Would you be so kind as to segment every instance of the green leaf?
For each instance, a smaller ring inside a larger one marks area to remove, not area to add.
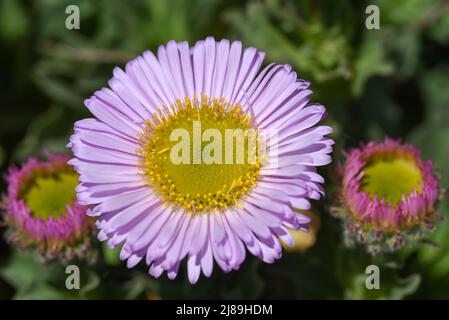
[[[354,66],[354,78],[352,82],[352,91],[355,96],[361,96],[365,84],[372,76],[386,76],[391,74],[394,70],[393,64],[386,59],[385,48],[377,35],[371,32],[366,35],[360,48]]]
[[[124,289],[126,293],[124,297],[126,299],[135,299],[139,298],[142,294],[150,292],[154,293],[158,293],[160,289],[158,281],[151,278],[146,274],[138,272],[133,272],[133,276],[131,280],[130,280],[124,284]]]
[[[100,286],[100,278],[95,271],[91,270],[86,270],[88,271],[83,273],[86,274],[87,272],[87,280],[83,281],[83,283],[80,288],[79,292],[79,296],[84,299],[88,298],[88,294]]]
[[[389,293],[388,299],[392,299],[396,300],[405,298],[408,296],[412,295],[418,288],[421,282],[421,276],[418,274],[413,274],[406,278],[398,278],[397,283],[391,290],[390,295]]]
[[[54,288],[49,283],[55,271],[55,268],[51,266],[44,266],[35,260],[37,260],[36,255],[31,253],[14,251],[7,264],[0,269],[0,276],[13,286],[16,290],[14,298],[17,299],[55,299],[62,298],[64,295],[60,293]]]

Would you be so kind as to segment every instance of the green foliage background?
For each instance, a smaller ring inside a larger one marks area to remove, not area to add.
[[[155,50],[170,39],[195,41],[212,34],[217,38],[241,39],[245,46],[254,46],[268,54],[266,60],[292,64],[299,76],[312,82],[313,98],[328,107],[330,124],[336,128],[333,137],[336,141],[334,164],[342,160],[342,151],[369,140],[381,140],[388,136],[419,145],[426,158],[433,159],[442,176],[441,185],[449,187],[449,0],[383,0],[361,1],[329,0],[259,0],[249,1],[227,0],[97,0],[0,0],[0,166],[3,173],[11,163],[19,163],[32,154],[42,154],[42,150],[64,151],[74,122],[89,115],[82,101],[99,88],[106,85],[114,66],[123,66],[126,61],[147,49]],[[176,281],[150,279],[143,264],[129,271],[117,258],[117,253],[99,248],[100,257],[95,265],[89,266],[80,261],[82,289],[76,292],[65,289],[65,266],[57,264],[42,266],[33,255],[0,242],[0,298],[32,299],[55,298],[108,298],[143,299],[156,296],[163,298],[295,298],[356,299],[449,298],[449,202],[447,198],[441,203],[440,214],[446,218],[432,235],[432,244],[386,256],[371,258],[360,248],[349,250],[342,246],[339,223],[328,214],[336,186],[335,171],[330,167],[321,171],[327,178],[327,197],[313,208],[321,217],[322,222],[316,245],[304,254],[286,253],[278,263],[267,265],[250,256],[239,271],[226,275],[216,268],[211,279],[202,278],[195,287],[188,284],[184,267]],[[374,263],[381,267],[381,290],[365,290],[365,267]],[[70,4],[78,4],[81,14],[81,29],[76,31],[65,29],[65,8]],[[370,4],[379,5],[381,17],[381,30],[365,29],[365,7]],[[5,186],[3,180],[0,185],[3,194]]]

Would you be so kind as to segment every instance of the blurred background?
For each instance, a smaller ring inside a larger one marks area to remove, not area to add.
[[[170,40],[188,40],[190,44],[207,36],[242,40],[245,47],[254,46],[268,54],[266,60],[291,64],[301,77],[312,82],[313,99],[326,106],[329,114],[328,122],[335,128],[334,165],[343,159],[342,151],[370,140],[383,140],[386,135],[421,147],[425,159],[433,159],[442,176],[442,186],[449,186],[449,0],[382,0],[360,1],[336,0],[171,0],[99,1],[83,0],[0,0],[0,168],[3,175],[10,164],[18,164],[33,154],[41,155],[43,150],[64,151],[75,120],[90,116],[82,101],[96,90],[106,85],[114,66],[123,66],[130,59],[148,49],[153,50]],[[305,236],[305,246],[298,252],[286,252],[281,260],[272,265],[267,265],[252,257],[246,260],[240,271],[226,274],[216,268],[211,279],[201,278],[196,286],[188,284],[184,267],[175,281],[150,279],[143,264],[131,270],[118,261],[117,251],[105,250],[99,245],[99,260],[93,265],[77,262],[81,270],[81,290],[70,291],[65,288],[65,266],[54,264],[43,267],[32,254],[11,247],[0,239],[0,299],[87,298],[162,299],[185,298],[292,298],[358,299],[449,298],[449,202],[448,197],[441,203],[439,213],[446,218],[433,233],[428,244],[390,256],[371,258],[360,248],[348,250],[343,247],[339,222],[328,214],[336,188],[335,167],[320,170],[327,178],[327,198],[315,204],[312,214],[317,222],[312,233]],[[365,267],[371,264],[381,265],[381,290],[365,289]],[[80,7],[80,30],[66,30],[66,7],[72,3]],[[365,7],[375,3],[380,9],[380,30],[367,30]],[[2,178],[0,189],[4,194],[5,184]]]

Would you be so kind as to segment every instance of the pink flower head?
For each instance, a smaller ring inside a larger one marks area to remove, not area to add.
[[[370,252],[375,253],[383,249],[394,250],[403,246],[410,239],[421,239],[426,231],[433,227],[435,221],[442,218],[436,214],[436,205],[439,195],[438,178],[432,173],[432,161],[423,161],[419,150],[413,145],[401,144],[397,141],[387,138],[384,143],[372,142],[351,151],[346,158],[346,162],[342,171],[343,178],[340,199],[344,208],[335,210],[336,214],[344,219],[347,239],[349,243],[357,241],[367,244]]]
[[[61,253],[63,258],[70,259],[75,255],[83,252],[87,249],[88,241],[88,233],[91,229],[91,223],[85,213],[86,207],[76,202],[75,190],[66,190],[61,179],[62,175],[68,179],[77,180],[77,173],[67,164],[68,158],[66,154],[47,153],[48,160],[44,161],[33,157],[28,159],[20,168],[14,166],[10,168],[6,178],[7,182],[7,197],[5,205],[5,219],[10,228],[9,233],[9,240],[23,247],[37,247],[42,255],[46,258],[52,258]],[[70,199],[70,195],[64,192],[73,192],[73,198],[66,202],[57,204],[61,192]],[[51,212],[44,208],[58,208],[62,210]],[[41,192],[55,191],[51,194],[47,194],[43,198]],[[45,189],[48,184],[52,189]],[[38,212],[33,209],[44,210]]]

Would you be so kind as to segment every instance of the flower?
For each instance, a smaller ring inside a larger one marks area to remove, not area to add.
[[[422,239],[441,217],[436,212],[436,204],[439,196],[438,179],[432,172],[432,161],[422,161],[419,149],[412,145],[402,144],[398,141],[387,138],[384,143],[371,142],[357,149],[352,150],[346,157],[346,163],[342,171],[343,178],[340,196],[340,200],[343,207],[335,209],[335,214],[344,220],[346,241],[350,246],[357,242],[365,243],[369,252],[375,254],[381,251],[394,251],[408,244],[413,244]]]
[[[66,162],[70,159],[66,154],[48,153],[46,161],[30,158],[19,168],[12,166],[7,175],[7,196],[5,204],[5,222],[9,226],[8,239],[24,248],[29,247],[37,248],[43,257],[49,260],[59,257],[67,261],[75,256],[84,257],[90,243],[88,235],[93,226],[85,212],[87,208],[76,201],[75,187],[78,183],[78,174]]]
[[[325,116],[325,107],[309,103],[309,83],[298,78],[288,65],[270,65],[259,72],[265,54],[253,48],[243,49],[241,42],[217,41],[210,37],[189,48],[188,43],[171,41],[158,49],[157,56],[148,51],[126,64],[125,71],[115,68],[108,87],[97,92],[84,103],[96,118],[77,121],[69,145],[75,157],[70,162],[79,173],[81,183],[77,190],[80,203],[93,206],[87,214],[97,217],[98,239],[107,240],[110,248],[122,245],[120,255],[130,269],[144,259],[152,276],[158,277],[165,271],[171,280],[177,276],[181,262],[186,257],[189,282],[196,283],[201,272],[209,278],[215,261],[224,272],[237,270],[246,257],[246,250],[269,264],[281,257],[280,238],[292,247],[294,241],[287,229],[307,229],[309,218],[292,210],[293,207],[306,210],[310,207],[309,199],[319,199],[323,194],[322,177],[316,173],[316,166],[330,164],[333,141],[324,136],[332,132],[331,127],[315,125]],[[225,137],[229,129],[232,134],[241,132],[243,138],[235,148]],[[254,153],[263,143],[254,147],[253,140],[266,137],[265,154]],[[239,162],[251,155],[253,161]]]

